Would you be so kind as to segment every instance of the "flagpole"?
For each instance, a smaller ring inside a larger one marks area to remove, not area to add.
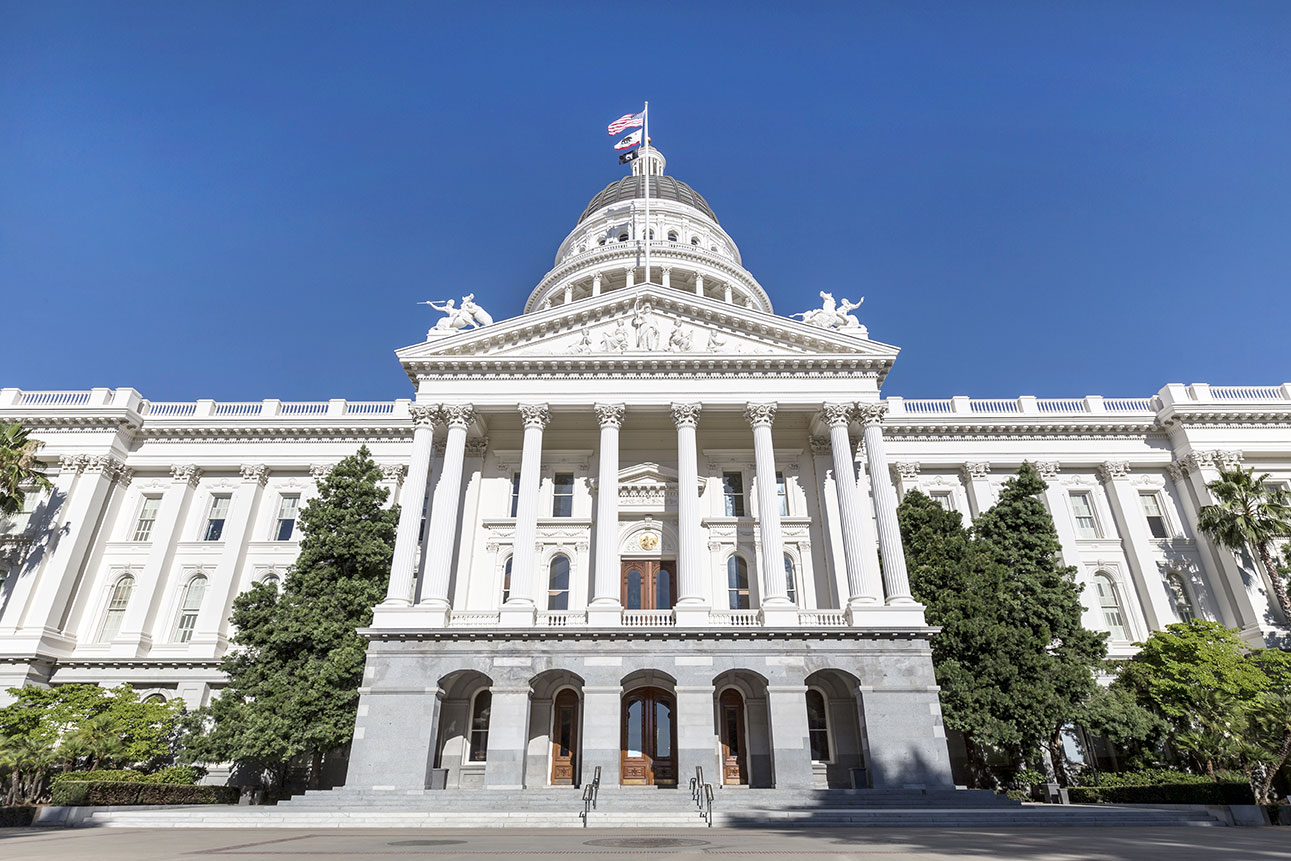
[[[644,237],[645,247],[644,264],[645,268],[644,275],[644,283],[650,283],[650,226],[649,215],[650,211],[649,202],[649,163],[648,154],[643,162],[643,166],[645,201],[645,224]],[[648,119],[648,101],[645,101],[643,112],[643,151],[649,148]]]

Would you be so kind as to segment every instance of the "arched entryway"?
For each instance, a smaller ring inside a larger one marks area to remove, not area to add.
[[[727,785],[749,785],[749,771],[747,755],[747,729],[744,697],[737,688],[731,687],[722,691],[718,700],[718,721],[722,758],[722,784]]]
[[[553,715],[551,735],[551,765],[549,777],[552,786],[572,786],[577,784],[579,770],[580,704],[577,692],[570,688],[563,688],[553,701]]]
[[[525,787],[532,788],[551,786],[579,786],[582,781],[583,701],[583,679],[575,673],[565,670],[548,670],[533,677],[530,682],[530,716],[528,736]]]
[[[678,782],[676,699],[673,680],[664,673],[646,672],[625,678],[620,717],[620,783],[630,786],[676,786]]]
[[[435,767],[447,770],[446,785],[451,787],[472,788],[483,788],[488,756],[488,743],[492,712],[491,678],[473,669],[452,672],[440,679],[441,701]]]
[[[767,697],[767,679],[755,670],[733,669],[722,673],[713,679],[714,693],[713,705],[716,733],[719,746],[718,775],[714,782],[724,786],[771,787],[773,782],[769,716]]]
[[[842,670],[826,669],[811,674],[805,680],[807,687],[804,705],[807,715],[807,725],[815,786],[822,788],[865,788],[870,784],[864,740],[864,729],[856,693],[859,680],[852,674]]]

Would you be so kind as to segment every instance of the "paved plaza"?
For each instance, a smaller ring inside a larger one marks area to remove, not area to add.
[[[1020,861],[1157,861],[1286,859],[1291,852],[1291,829],[1271,828],[1182,827],[1178,828],[1020,829],[1005,831],[973,829],[819,829],[794,831],[743,829],[679,830],[447,830],[384,830],[340,831],[199,829],[163,830],[112,828],[64,830],[10,829],[0,830],[0,856],[9,861],[41,859],[109,861],[220,857],[243,859],[342,858],[500,858],[570,856],[586,857],[755,858],[778,856],[813,858],[867,858],[918,861],[971,858],[1016,859]]]

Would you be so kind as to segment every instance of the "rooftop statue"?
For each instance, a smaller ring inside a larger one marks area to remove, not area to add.
[[[426,305],[447,315],[437,321],[431,332],[445,333],[470,328],[477,328],[493,323],[493,319],[487,312],[474,302],[474,293],[463,296],[459,307],[452,298],[443,302],[427,301],[416,303]]]
[[[857,317],[850,312],[860,307],[865,297],[854,303],[844,299],[837,304],[832,293],[821,291],[822,307],[790,315],[792,317],[802,317],[805,323],[822,328],[846,330],[864,330]]]

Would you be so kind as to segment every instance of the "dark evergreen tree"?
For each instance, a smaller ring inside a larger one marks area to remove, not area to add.
[[[324,754],[349,742],[352,735],[367,643],[355,631],[371,622],[373,607],[385,597],[399,508],[383,509],[389,493],[378,486],[381,473],[365,446],[354,455],[340,462],[319,485],[319,494],[300,511],[299,522],[303,534],[300,555],[286,577],[281,596],[270,585],[260,584],[235,598],[232,618],[236,648],[220,663],[229,680],[221,695],[192,718],[187,746],[190,760],[209,762],[231,761],[267,770],[280,786],[290,761],[305,754],[311,758],[311,784],[317,780]]]

